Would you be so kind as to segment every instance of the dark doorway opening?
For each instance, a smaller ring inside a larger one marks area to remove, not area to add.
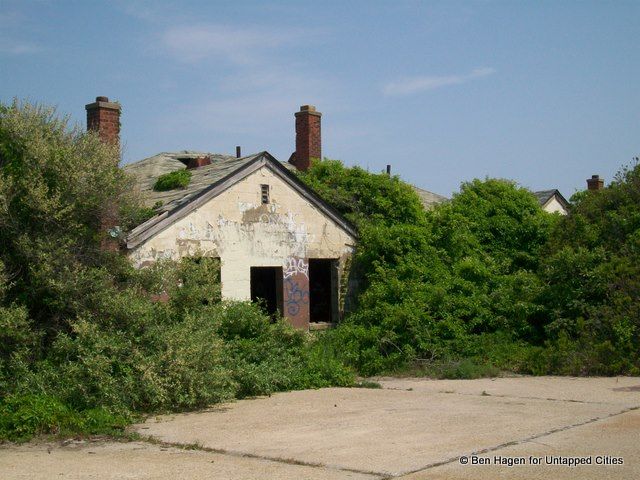
[[[310,302],[310,322],[334,322],[333,308],[335,292],[333,274],[335,260],[329,259],[309,259],[309,280]]]
[[[283,280],[282,267],[250,267],[251,298],[252,302],[260,302],[267,313],[273,315],[278,312],[282,312],[282,286]]]

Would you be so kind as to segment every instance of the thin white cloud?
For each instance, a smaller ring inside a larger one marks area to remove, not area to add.
[[[168,53],[179,60],[187,62],[196,62],[208,58],[224,60],[234,64],[244,65],[256,62],[266,51],[290,42],[296,37],[296,33],[286,32],[281,33],[261,28],[251,28],[208,24],[210,25],[191,25],[172,27],[165,31],[162,37],[162,43]]]
[[[491,75],[496,72],[493,68],[487,67],[477,68],[468,74],[441,76],[424,76],[406,77],[389,83],[383,87],[383,93],[394,96],[401,95],[408,95],[452,85],[457,85],[465,83],[475,79]]]

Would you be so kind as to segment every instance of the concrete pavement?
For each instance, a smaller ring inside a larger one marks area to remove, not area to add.
[[[82,444],[72,446],[33,445],[0,448],[0,471],[7,472],[2,478],[51,478],[52,471],[59,470],[57,478],[239,478],[328,478],[485,479],[494,478],[640,478],[640,409],[640,377],[595,378],[541,377],[517,377],[479,380],[378,379],[384,389],[326,389],[284,393],[265,398],[245,400],[194,413],[151,418],[134,429],[156,442]],[[589,466],[544,465],[546,458],[559,462],[569,462],[569,457],[591,458]],[[535,462],[540,457],[540,465],[496,466],[495,462]],[[459,458],[469,458],[469,464],[462,465]]]

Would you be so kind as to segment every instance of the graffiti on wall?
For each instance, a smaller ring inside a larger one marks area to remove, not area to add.
[[[309,291],[302,286],[296,280],[294,277],[289,277],[284,280],[284,305],[287,316],[296,317],[300,312],[304,305],[309,305]]]
[[[297,274],[301,274],[308,278],[309,265],[301,258],[290,257],[285,260],[283,268],[283,276],[285,279]]]
[[[291,249],[291,254],[302,257],[306,255],[306,249],[309,244],[315,241],[315,235],[309,234],[306,226],[304,222],[300,222],[297,218],[299,215],[289,211],[283,214],[277,212],[277,205],[270,205],[268,212],[260,214],[258,218],[259,223],[267,225],[270,230],[279,230],[288,234],[288,242]]]
[[[286,316],[295,317],[309,309],[304,305],[309,305],[309,282],[308,278],[309,270],[309,265],[304,258],[290,257],[283,262],[283,299]]]

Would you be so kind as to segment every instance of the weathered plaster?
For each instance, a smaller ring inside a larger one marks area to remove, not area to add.
[[[136,266],[141,267],[162,259],[178,259],[182,257],[198,255],[219,257],[221,261],[222,296],[229,299],[250,300],[250,266],[283,266],[284,283],[283,287],[285,315],[293,319],[304,316],[308,319],[309,304],[308,258],[327,258],[340,259],[341,267],[352,252],[356,240],[264,166],[132,250],[129,255]],[[261,187],[264,183],[270,186],[270,204],[261,204]]]

